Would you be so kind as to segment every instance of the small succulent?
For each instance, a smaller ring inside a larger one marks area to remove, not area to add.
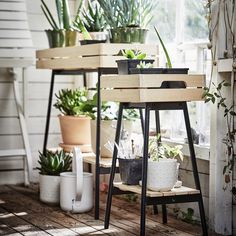
[[[45,154],[44,154],[39,151],[39,160],[38,162],[40,165],[41,166],[36,168],[40,171],[41,176],[42,175],[46,175],[59,176],[61,172],[66,172],[71,170],[71,167],[72,159],[70,155],[65,153],[63,150],[54,152],[52,152],[48,150],[47,149]]]
[[[144,69],[149,68],[153,68],[153,63],[146,63],[145,61],[141,61],[137,66],[137,68]]]
[[[83,9],[82,15],[83,17],[83,21],[86,28],[89,32],[100,32],[104,30],[106,26],[106,23],[103,15],[103,11],[97,1],[93,1],[89,0],[88,3],[88,9]]]
[[[82,115],[87,115],[88,108],[89,104],[88,102],[87,95],[88,91],[84,89],[77,89],[73,90],[69,89],[61,89],[58,94],[55,94],[55,95],[57,99],[55,104],[54,105],[55,108],[59,109],[62,113],[62,114],[67,115],[77,116]]]
[[[138,50],[126,49],[127,50],[122,50],[122,55],[128,59],[133,59],[142,60],[146,58],[146,54],[139,51]]]
[[[163,143],[161,143],[158,141],[160,138],[160,134],[158,134],[156,138],[150,139],[149,144],[149,152],[150,158],[154,161],[159,161],[159,159],[166,158],[171,158],[171,159],[179,157],[183,162],[183,154],[181,150],[184,147],[181,145],[177,145],[173,147]]]

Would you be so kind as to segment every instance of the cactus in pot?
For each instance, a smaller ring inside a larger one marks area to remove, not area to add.
[[[59,151],[51,152],[53,151],[46,150],[45,154],[39,152],[39,158],[38,162],[40,166],[36,168],[39,170],[40,178],[39,177],[40,194],[40,200],[43,202],[51,204],[58,204],[59,202],[59,195],[60,177],[60,173],[69,171],[71,170],[71,166],[72,160],[70,155],[65,153],[63,150]]]

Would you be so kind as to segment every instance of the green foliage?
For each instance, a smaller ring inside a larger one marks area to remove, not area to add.
[[[83,89],[77,89],[73,90],[69,89],[62,89],[56,94],[55,95],[57,99],[55,105],[54,103],[54,107],[58,109],[65,115],[70,115],[74,116],[83,115],[87,115],[91,108],[91,104],[88,102],[87,95],[87,90]]]
[[[156,28],[155,26],[154,28],[156,33],[163,49],[164,51],[167,62],[167,64],[168,68],[172,68],[172,64],[167,50],[163,41],[162,40],[162,39],[159,33]]]
[[[153,161],[157,161],[161,158],[171,158],[171,159],[179,157],[183,162],[183,154],[181,150],[183,148],[182,145],[177,145],[173,147],[163,143],[159,142],[160,136],[161,135],[157,135],[157,137],[149,140],[149,153],[150,157]]]
[[[212,102],[213,104],[217,103],[217,108],[223,110],[223,115],[226,120],[227,130],[225,138],[223,139],[223,143],[226,145],[228,158],[226,164],[223,169],[223,175],[225,175],[225,181],[227,184],[229,180],[230,182],[229,174],[233,169],[236,156],[234,152],[234,145],[235,139],[236,129],[231,127],[230,122],[236,115],[233,105],[229,105],[226,103],[226,99],[222,94],[222,88],[232,86],[227,82],[223,81],[216,85],[213,81],[212,84],[214,87],[213,91],[210,91],[210,88],[205,87],[204,89],[203,98],[204,98],[206,103],[208,102]]]
[[[198,222],[193,218],[194,214],[194,209],[190,208],[187,208],[187,212],[182,212],[182,220],[185,222],[193,224],[195,224]]]
[[[72,27],[71,18],[69,7],[68,0],[55,0],[56,7],[59,25],[59,27],[56,21],[52,15],[52,14],[44,1],[45,0],[41,0],[42,6],[41,4],[41,8],[50,25],[51,25],[54,30],[64,29],[66,30],[70,30],[74,27]]]
[[[72,19],[69,7],[68,0],[55,0],[56,7],[59,26],[58,25],[55,20],[46,4],[45,4],[44,0],[41,0],[42,5],[41,6],[43,12],[49,23],[54,30],[58,30],[62,29],[69,30],[76,30],[81,31],[84,37],[84,39],[91,39],[91,37],[88,32],[82,21],[80,16],[83,3],[83,0],[81,0],[79,6],[77,10],[77,13],[73,21]]]
[[[71,167],[72,159],[70,155],[65,153],[63,150],[59,151],[56,151],[55,153],[48,150],[46,150],[45,156],[43,153],[39,152],[39,158],[38,162],[40,165],[41,166],[36,168],[40,171],[41,176],[42,175],[46,175],[59,176],[61,172],[66,172],[71,170]]]
[[[98,0],[99,3],[104,12],[104,17],[106,22],[110,28],[125,27],[133,26],[142,27],[146,27],[148,23],[152,20],[152,12],[154,9],[154,1],[150,0],[128,0],[124,1],[118,0]]]
[[[127,49],[123,50],[122,51],[122,55],[128,59],[135,59],[142,60],[146,58],[146,54],[141,52],[137,50]]]
[[[89,32],[100,32],[104,30],[106,26],[106,23],[103,15],[103,11],[97,1],[93,1],[89,0],[88,3],[88,9],[86,9],[84,8],[82,12],[83,20],[84,24],[86,28]]]

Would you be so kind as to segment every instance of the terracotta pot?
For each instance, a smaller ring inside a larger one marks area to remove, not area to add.
[[[60,123],[62,138],[64,144],[73,145],[91,145],[91,141],[90,124],[90,119],[89,117],[81,116],[70,116],[58,115]]]
[[[101,155],[102,157],[106,157],[111,158],[113,154],[107,150],[104,146],[108,141],[112,141],[113,143],[115,140],[115,136],[117,120],[102,120],[101,123],[101,133],[100,137]],[[96,153],[96,120],[91,120],[91,132],[92,148],[94,153]],[[132,125],[133,121],[129,121],[125,120],[126,121],[123,121],[125,131],[127,131],[130,136],[132,132]]]

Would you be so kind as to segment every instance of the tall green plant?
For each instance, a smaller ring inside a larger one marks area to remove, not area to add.
[[[44,1],[45,0],[41,0],[42,5],[41,6],[43,12],[49,23],[54,30],[58,30],[62,29],[69,30],[77,30],[81,31],[84,36],[85,39],[91,39],[91,38],[82,21],[80,16],[83,3],[83,0],[80,1],[75,18],[72,20],[69,7],[68,0],[55,0],[56,7],[58,20],[58,24]],[[59,22],[59,27],[58,25]]]
[[[163,42],[161,37],[155,26],[154,27],[155,31],[160,42],[162,47],[165,54],[166,60],[167,60],[167,64],[168,68],[172,68],[172,64],[167,50],[165,46],[164,42]]]
[[[93,2],[89,0],[88,3],[88,7],[85,9],[84,7],[82,12],[83,20],[84,24],[86,28],[89,32],[100,32],[104,30],[106,26],[106,24],[103,14],[104,16],[104,13],[99,4],[97,1],[93,1]]]

